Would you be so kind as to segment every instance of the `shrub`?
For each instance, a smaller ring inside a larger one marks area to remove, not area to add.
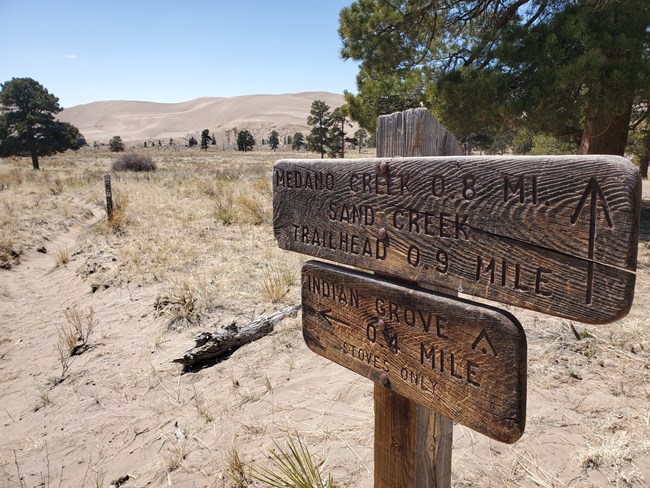
[[[109,142],[109,150],[112,152],[121,152],[125,150],[124,144],[120,136],[114,136]]]
[[[138,171],[136,172],[152,171],[156,170],[156,163],[148,156],[131,153],[129,154],[123,154],[113,161],[112,166],[112,171]]]

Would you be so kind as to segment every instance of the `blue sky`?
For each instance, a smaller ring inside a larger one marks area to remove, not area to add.
[[[0,84],[14,77],[32,77],[60,99],[60,104],[65,107],[102,100],[141,100],[157,102],[179,102],[201,97],[224,97],[263,93],[289,93],[305,91],[356,92],[355,78],[358,71],[356,63],[340,59],[341,43],[337,32],[339,11],[353,1],[335,0],[192,0],[186,1],[0,0]]]

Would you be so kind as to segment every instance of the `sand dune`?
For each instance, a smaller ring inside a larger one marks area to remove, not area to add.
[[[266,138],[272,129],[277,130],[282,137],[307,129],[306,120],[313,100],[323,100],[333,109],[344,103],[343,95],[326,92],[305,92],[292,94],[272,95],[251,95],[226,98],[202,98],[180,103],[158,103],[138,101],[101,101],[67,108],[59,114],[59,119],[74,124],[82,133],[88,142],[106,142],[115,135],[119,135],[127,143],[137,143],[147,140],[187,138],[191,135],[197,136],[206,128],[215,135],[219,144],[226,140],[225,130],[234,128],[251,130],[256,139]]]

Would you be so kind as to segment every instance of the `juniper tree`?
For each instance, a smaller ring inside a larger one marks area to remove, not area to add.
[[[114,136],[109,142],[109,150],[112,152],[121,152],[125,150],[125,146],[121,138],[121,136]]]

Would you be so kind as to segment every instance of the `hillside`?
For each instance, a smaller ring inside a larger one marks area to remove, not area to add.
[[[74,124],[91,145],[93,141],[106,142],[117,134],[128,144],[134,144],[149,140],[185,139],[192,135],[196,137],[206,128],[215,135],[219,146],[226,142],[226,131],[233,128],[249,130],[260,143],[274,128],[282,137],[307,130],[306,120],[313,100],[324,100],[332,109],[344,103],[343,95],[325,92],[306,92],[293,94],[271,95],[251,95],[226,98],[202,98],[180,103],[158,103],[138,101],[100,101],[67,108],[59,114],[59,119]]]

